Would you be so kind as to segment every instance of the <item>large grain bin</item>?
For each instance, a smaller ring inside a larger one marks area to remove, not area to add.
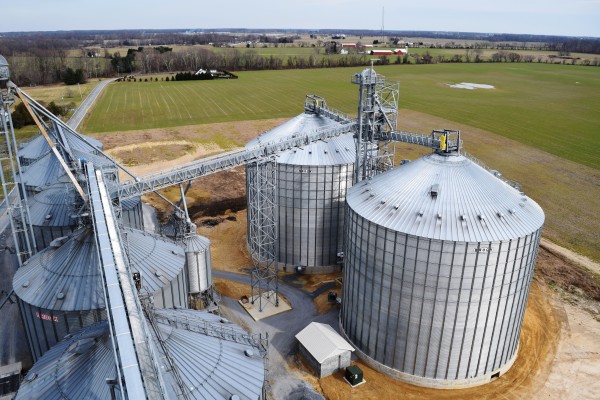
[[[342,331],[357,349],[357,354],[372,366],[398,379],[423,386],[448,388],[478,385],[487,382],[508,370],[516,358],[521,328],[537,254],[545,214],[535,202],[468,159],[456,153],[432,154],[357,184],[348,192],[345,240],[344,293],[340,318]]]
[[[260,399],[265,378],[264,360],[261,354],[262,349],[249,335],[238,326],[210,313],[182,310],[156,310],[156,328],[163,341],[160,345],[156,336],[152,335],[153,346],[158,353],[158,361],[166,391],[166,398],[177,398],[180,390],[164,352],[166,350],[177,369],[181,380],[187,389],[187,399],[227,399],[236,398],[248,400]],[[107,322],[101,322],[80,330],[53,347],[41,359],[36,362],[25,378],[17,394],[17,399],[111,399],[109,380],[113,381],[117,376],[113,347]],[[117,399],[121,398],[118,388],[115,393]]]
[[[277,159],[278,245],[278,261],[285,266],[296,268],[306,273],[325,272],[339,269],[338,255],[342,250],[342,229],[344,218],[344,203],[346,191],[352,184],[355,156],[355,146],[352,134],[348,133],[325,141],[316,142],[301,148],[292,149],[279,154]],[[304,113],[268,132],[249,144],[265,143],[312,132],[319,128],[341,126],[338,122],[319,115]],[[256,168],[266,168],[262,165],[250,164],[246,168],[249,203],[253,200],[251,183],[258,172]],[[251,229],[250,212],[249,215],[248,243],[253,246],[252,235],[256,233]]]
[[[98,322],[79,331],[55,345],[41,358],[34,364],[21,384],[16,399],[30,400],[41,399],[111,399],[111,387],[106,380],[114,380],[118,377],[111,338],[107,322]],[[115,385],[115,399],[122,399],[120,391]]]
[[[79,211],[83,202],[72,186],[67,183],[55,183],[55,184],[41,191],[28,192],[28,201],[30,220],[36,240],[37,251],[43,250],[54,240],[60,237],[67,236],[77,228],[78,221],[75,217]]]
[[[17,153],[22,167],[28,166],[43,156],[51,152],[50,146],[44,136],[39,134],[28,142],[20,145]],[[83,135],[80,138],[67,131],[64,130],[53,123],[54,129],[61,129],[66,137],[71,148],[81,152],[94,153],[98,153],[97,149],[102,150],[103,146],[101,142],[96,139]]]
[[[100,271],[94,234],[91,228],[81,228],[72,233],[69,237],[55,240],[51,246],[30,258],[25,265],[16,272],[13,281],[13,288],[20,301],[20,308],[32,354],[35,360],[66,335],[92,323],[106,319],[102,277]],[[152,294],[156,305],[163,307],[187,307],[187,280],[184,269],[184,256],[183,249],[176,245],[146,233],[125,228],[122,234],[124,246],[129,258],[131,270],[142,274],[142,292]]]

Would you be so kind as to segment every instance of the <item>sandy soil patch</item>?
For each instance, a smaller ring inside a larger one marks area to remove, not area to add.
[[[249,285],[220,278],[214,278],[213,280],[215,287],[216,291],[222,295],[228,297],[238,300],[243,296],[249,296],[251,292],[251,286]]]
[[[247,215],[246,210],[228,214],[236,217],[235,221],[225,219],[224,221],[213,227],[201,226],[196,230],[199,234],[208,238],[211,240],[211,255],[213,268],[220,270],[235,272],[242,272],[250,267],[250,258],[246,242],[246,221]]]
[[[520,342],[519,355],[512,368],[500,378],[486,385],[470,389],[450,390],[439,390],[423,388],[397,381],[373,370],[360,361],[356,362],[364,372],[367,383],[352,389],[343,379],[343,373],[339,372],[329,377],[319,380],[320,388],[327,398],[332,400],[361,399],[391,399],[395,398],[412,399],[515,399],[530,398],[544,385],[550,370],[550,362],[554,357],[559,337],[553,333],[560,330],[560,321],[554,307],[548,300],[549,288],[534,282],[525,316]]]
[[[100,140],[103,142],[105,151],[119,146],[141,144],[148,142],[163,141],[172,141],[183,140],[195,143],[205,143],[203,144],[215,143],[222,147],[223,144],[227,144],[232,147],[240,147],[256,137],[261,133],[273,128],[287,119],[270,119],[266,120],[245,121],[182,126],[178,127],[131,131],[100,133],[85,133]]]

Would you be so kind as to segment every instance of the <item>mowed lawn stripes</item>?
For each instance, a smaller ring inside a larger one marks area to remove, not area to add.
[[[592,67],[530,63],[483,63],[475,64],[396,65],[376,67],[376,71],[391,80],[400,82],[400,107],[419,111],[493,132],[539,148],[564,158],[600,169],[600,116],[600,68]],[[126,82],[110,84],[82,128],[88,132],[104,132],[169,127],[220,122],[290,117],[301,113],[305,94],[318,94],[324,97],[330,105],[352,115],[356,113],[358,88],[350,83],[352,74],[361,72],[362,68],[336,68],[332,69],[320,69],[240,72],[237,80],[174,82]],[[462,82],[495,85],[493,90],[467,90],[450,88],[447,84]]]

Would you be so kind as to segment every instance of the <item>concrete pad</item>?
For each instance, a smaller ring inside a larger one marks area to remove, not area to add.
[[[243,303],[240,299],[238,302],[248,313],[252,318],[256,321],[291,310],[291,306],[281,298],[279,298],[279,304],[277,307],[272,303],[274,294],[273,290],[262,294],[262,300],[263,310],[259,312],[259,303],[258,296],[254,296],[250,298],[248,303]],[[254,305],[252,303],[254,299]]]

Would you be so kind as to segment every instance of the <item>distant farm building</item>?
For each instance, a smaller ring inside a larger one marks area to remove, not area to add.
[[[402,49],[398,48],[393,50],[375,49],[370,51],[369,54],[374,55],[388,56],[393,55],[403,55],[408,53],[408,51],[406,48]]]

